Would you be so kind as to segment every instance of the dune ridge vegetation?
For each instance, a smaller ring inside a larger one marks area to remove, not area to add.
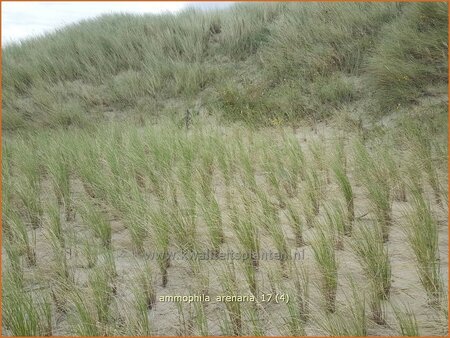
[[[85,126],[105,118],[157,119],[162,116],[182,115],[188,108],[208,112],[229,121],[242,121],[262,125],[294,123],[302,119],[321,119],[337,113],[342,109],[360,110],[378,116],[395,109],[417,103],[422,96],[438,96],[447,94],[447,3],[259,3],[253,4],[240,4],[218,11],[185,10],[177,14],[145,15],[108,15],[74,24],[47,35],[4,46],[2,50],[3,90],[3,130],[12,130],[36,126],[55,127],[62,126]]]

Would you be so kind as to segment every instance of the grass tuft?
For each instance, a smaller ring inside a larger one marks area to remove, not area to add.
[[[333,313],[336,309],[336,295],[338,276],[338,268],[334,250],[334,245],[332,239],[322,229],[318,229],[312,247],[315,259],[317,263],[321,273],[322,282],[321,289],[327,312]]]

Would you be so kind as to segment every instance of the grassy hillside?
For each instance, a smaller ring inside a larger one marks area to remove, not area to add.
[[[68,27],[53,34],[3,48],[2,230],[2,335],[16,336],[444,336],[448,335],[448,171],[447,4],[366,4],[270,3],[240,5],[221,12],[185,11],[176,16],[107,16]],[[191,121],[183,120],[187,108],[193,113]]]
[[[175,15],[110,15],[72,25],[52,34],[3,47],[3,130],[11,130],[39,126],[54,127],[74,125],[85,126],[99,119],[112,116],[143,119],[165,116],[182,116],[187,107],[205,111],[229,120],[241,120],[265,125],[295,122],[303,118],[319,119],[341,110],[364,108],[364,113],[381,114],[415,102],[422,96],[438,95],[447,92],[447,3],[398,4],[394,3],[267,3],[263,4],[241,4],[216,12],[203,12],[190,9]]]

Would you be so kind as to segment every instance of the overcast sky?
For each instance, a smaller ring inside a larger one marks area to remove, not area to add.
[[[19,41],[28,37],[34,36],[49,32],[65,25],[89,18],[95,17],[102,14],[122,12],[131,13],[153,13],[176,12],[190,5],[206,9],[226,7],[231,3],[205,2],[183,2],[179,1],[167,2],[123,2],[16,2],[2,1],[2,44],[14,41]]]

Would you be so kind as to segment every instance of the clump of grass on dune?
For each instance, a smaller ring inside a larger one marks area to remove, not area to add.
[[[155,239],[155,248],[157,252],[157,261],[160,271],[162,277],[161,282],[163,287],[166,287],[168,280],[168,268],[170,267],[169,244],[170,246],[170,224],[169,220],[167,216],[167,211],[163,210],[157,210],[152,213],[150,217],[153,224],[153,235]]]
[[[97,263],[98,259],[99,249],[96,243],[96,241],[91,238],[89,238],[81,242],[81,250],[85,259],[87,268],[93,268]]]
[[[139,136],[135,131],[131,136],[133,140],[129,146],[131,155],[129,159],[129,164],[136,167],[135,174],[136,182],[140,189],[147,188],[158,200],[159,204],[165,204],[169,196],[175,206],[178,202],[177,197],[177,181],[173,178],[175,169],[172,168],[173,158],[173,147],[177,146],[178,137],[174,135],[173,139],[162,133],[160,129],[154,128],[154,130],[149,130],[143,136]],[[165,126],[167,129],[171,126]],[[132,191],[136,192],[136,188]]]
[[[301,319],[301,313],[299,312],[299,308],[296,302],[290,302],[287,304],[288,312],[288,317],[284,318],[285,324],[286,324],[289,335],[296,336],[304,336],[306,333],[304,327],[304,325]]]
[[[91,202],[93,201],[86,200],[83,206],[82,211],[82,218],[87,224],[89,228],[95,236],[101,240],[102,245],[106,248],[110,248],[112,235],[111,225],[109,221],[100,209]]]
[[[402,310],[397,306],[393,306],[394,313],[398,324],[399,330],[402,336],[420,336],[418,323],[415,315],[413,311],[409,307],[405,306]]]
[[[299,175],[303,175],[304,166],[303,165],[304,159],[302,151],[294,137],[287,134],[283,134],[283,143],[281,144],[271,142],[265,138],[261,140],[261,148],[264,156],[260,159],[261,166],[272,191],[277,198],[281,208],[285,209],[286,196],[290,198],[294,197],[297,193],[298,189],[298,183]]]
[[[9,145],[2,141],[2,157],[3,155],[2,164],[2,234],[7,238],[11,239],[12,235],[12,231],[11,226],[8,221],[9,216],[12,210],[12,189],[10,157]]]
[[[57,199],[58,205],[63,206],[65,211],[66,221],[70,221],[74,218],[73,211],[73,207],[71,198],[70,179],[70,154],[68,149],[60,149],[56,144],[48,147],[53,150],[47,154],[48,157],[46,161],[47,168],[52,180],[54,189]]]
[[[80,178],[86,193],[92,198],[105,198],[106,194],[104,189],[108,186],[106,178],[99,162],[100,157],[100,150],[97,144],[93,142],[92,138],[87,135],[82,135],[86,137],[80,137],[76,139],[76,149],[74,161],[76,175]]]
[[[53,334],[51,303],[49,301],[46,292],[39,295],[32,294],[31,291],[23,289],[20,285],[16,284],[14,278],[12,281],[8,272],[3,275],[3,292],[2,296],[3,312],[2,318],[4,326],[9,333],[16,336],[47,336]]]
[[[310,295],[310,279],[308,271],[305,267],[301,266],[300,268],[293,269],[292,277],[294,280],[294,291],[297,309],[298,312],[296,314],[297,316],[302,322],[304,324],[308,322],[310,318],[310,302],[311,304]]]
[[[216,141],[215,140],[216,146],[216,151],[221,155],[217,157],[218,167],[222,174],[226,188],[226,197],[228,204],[231,198],[230,193],[230,188],[232,181],[234,177],[235,167],[234,163],[235,159],[233,156],[233,148],[232,144],[227,143],[225,139],[218,137]]]
[[[393,154],[386,149],[382,153],[382,157],[385,162],[388,174],[393,186],[392,191],[393,198],[398,201],[403,202],[407,202],[406,189],[406,184],[405,180],[403,176],[401,165],[403,159],[401,154],[396,153],[395,156],[398,160],[395,160]]]
[[[287,243],[285,234],[280,224],[274,222],[269,230],[270,237],[271,236],[275,246],[279,255],[280,263],[282,271],[282,275],[286,277],[288,276],[288,263],[291,258],[291,254]]]
[[[306,189],[302,189],[299,199],[301,207],[301,210],[304,216],[305,225],[309,228],[313,228],[315,224],[315,219],[316,215],[314,210],[314,206],[312,202],[311,203],[310,193],[308,187],[304,188]]]
[[[208,336],[209,334],[208,321],[206,313],[206,307],[204,303],[196,303],[198,302],[194,303],[194,310],[193,310],[195,321],[199,335],[204,336]]]
[[[438,235],[438,229],[436,221],[433,216],[429,205],[420,193],[416,193],[413,197],[413,204],[412,209],[408,214],[408,223],[405,227],[405,231],[407,235],[408,241],[415,256],[419,276],[421,283],[427,294],[431,303],[438,303],[443,294],[443,287],[442,278],[440,274]]]
[[[256,192],[262,211],[259,215],[260,222],[264,229],[270,231],[271,227],[275,224],[279,223],[278,209],[271,201],[268,194],[260,187]]]
[[[266,333],[266,329],[264,324],[264,320],[262,317],[260,310],[255,306],[249,306],[251,307],[244,308],[243,311],[244,321],[250,324],[247,325],[250,326],[246,332],[254,336],[264,336]]]
[[[71,329],[74,334],[88,336],[96,336],[102,333],[98,326],[97,321],[96,315],[89,302],[87,298],[82,294],[81,290],[77,289],[69,294],[70,303],[74,310],[69,318],[69,323],[71,323]]]
[[[345,153],[343,153],[343,145],[337,147],[337,153],[336,158],[332,166],[333,171],[337,182],[341,190],[345,200],[347,208],[346,235],[351,235],[352,223],[355,217],[354,210],[354,196],[352,186],[350,182],[349,178],[346,172],[346,162]]]
[[[205,201],[202,205],[203,216],[207,225],[214,254],[218,254],[220,251],[220,247],[225,241],[225,237],[223,227],[222,216],[219,204],[215,196],[211,196],[209,201]]]
[[[56,310],[56,314],[64,314],[68,313],[69,309],[70,309],[68,296],[74,289],[75,283],[73,283],[73,280],[68,281],[63,279],[53,279],[50,285],[50,289],[52,300]]]
[[[352,249],[361,265],[365,275],[369,281],[370,293],[371,296],[370,305],[372,312],[372,317],[375,322],[379,324],[384,324],[385,320],[384,307],[382,301],[389,298],[391,286],[391,268],[388,251],[383,244],[382,234],[380,230],[380,226],[376,225],[372,228],[365,226],[359,228],[351,244]]]
[[[200,157],[200,164],[197,170],[199,177],[200,189],[203,199],[210,199],[214,192],[214,185],[213,181],[215,158],[212,148],[212,144],[210,139],[206,138],[207,139],[201,140],[201,143],[204,144]]]
[[[194,275],[195,281],[194,286],[193,284],[191,293],[199,294],[203,294],[208,295],[210,292],[210,274],[208,270],[206,265],[203,263],[201,259],[197,258],[192,260],[191,266],[193,266],[192,270],[194,271]]]
[[[177,303],[177,307],[179,318],[179,327],[177,331],[179,335],[193,335],[208,336],[209,334],[208,316],[207,309],[205,303],[195,302],[191,304],[186,304],[181,302]]]
[[[181,302],[176,303],[178,315],[179,327],[176,332],[180,335],[184,335],[186,336],[191,335],[193,334],[194,326],[192,315],[192,308],[190,304],[186,305]],[[187,307],[187,312],[186,310]]]
[[[318,173],[318,176],[321,182],[328,184],[330,183],[330,179],[327,164],[326,166],[327,160],[326,147],[324,138],[319,140],[314,140],[309,143],[309,149],[312,157],[311,162]],[[314,128],[316,127],[314,124]]]
[[[9,241],[4,242],[5,257],[7,257],[7,262],[5,258],[4,269],[5,279],[6,281],[6,276],[18,287],[23,287],[24,281],[24,269],[23,262],[21,257],[22,255],[21,248]]]
[[[89,286],[92,291],[93,299],[92,298],[96,313],[96,320],[102,325],[107,325],[111,317],[110,306],[112,301],[113,293],[112,277],[102,264],[91,270],[89,276]]]
[[[41,197],[41,176],[42,170],[40,156],[39,152],[29,146],[22,144],[21,146],[17,151],[20,155],[20,162],[17,164],[21,172],[21,178],[17,180],[15,189],[18,195],[26,209],[30,222],[33,228],[41,227],[43,211]]]
[[[243,203],[246,208],[244,213],[235,206],[232,207],[232,221],[233,229],[243,251],[249,256],[248,258],[251,262],[254,269],[257,269],[259,265],[260,241],[260,231],[257,224],[252,216],[253,211],[252,206],[254,203],[248,190],[243,197]]]
[[[372,209],[378,221],[382,228],[383,240],[388,242],[389,236],[389,231],[392,221],[392,189],[387,168],[382,159],[371,154],[367,149],[365,145],[358,141],[355,145],[355,162],[357,169],[358,178],[364,186],[368,194],[371,204]]]
[[[101,255],[104,265],[105,273],[114,278],[118,276],[117,270],[116,263],[113,250],[111,248],[101,251]]]
[[[113,315],[112,311],[114,298],[116,293],[115,279],[117,275],[113,253],[109,250],[105,250],[101,256],[99,264],[89,271],[87,285],[87,289],[78,285],[74,287],[67,293],[67,297],[70,308],[68,315],[69,329],[73,334],[94,336],[111,334],[113,329]]]
[[[130,311],[130,308],[127,307],[125,311],[128,312],[124,315],[126,324],[124,328],[120,327],[120,329],[128,334],[139,336],[149,336],[153,334],[151,322],[148,315],[148,309],[145,303],[139,300],[139,291],[135,288],[133,288],[134,299],[133,303],[128,305],[135,311]]]
[[[324,183],[319,175],[315,170],[311,170],[306,176],[306,183],[305,192],[307,200],[306,203],[309,203],[305,207],[307,214],[307,223],[311,226],[312,217],[319,215],[320,207],[323,198],[324,190]]]
[[[346,295],[347,305],[344,311],[330,315],[320,316],[316,319],[318,326],[326,333],[333,336],[367,336],[368,323],[365,306],[365,299],[356,289],[354,282],[351,282],[351,295]]]
[[[283,139],[286,146],[286,150],[287,154],[284,154],[289,158],[289,163],[288,167],[293,176],[292,178],[293,184],[292,183],[293,188],[296,188],[297,179],[299,178],[303,180],[305,176],[305,156],[302,148],[298,140],[294,134],[283,134]],[[297,189],[292,189],[295,191]]]
[[[188,208],[195,212],[197,205],[198,201],[197,196],[197,191],[194,182],[193,171],[194,173],[194,160],[196,156],[192,143],[187,143],[183,145],[180,144],[181,149],[181,153],[183,157],[183,161],[179,168],[178,178],[179,178],[181,185],[181,189]]]
[[[255,168],[252,159],[250,149],[244,147],[241,142],[239,146],[238,157],[240,161],[241,175],[242,180],[248,189],[254,192],[257,190],[257,185],[255,175]]]
[[[148,151],[145,146],[143,141],[136,130],[132,130],[132,131],[128,133],[128,139],[125,146],[128,154],[129,163],[132,164],[132,171],[134,174],[137,183],[140,188],[144,189],[148,186],[147,180],[147,176],[146,172],[148,169],[148,164],[145,157]]]
[[[263,169],[264,171],[271,189],[273,190],[273,193],[277,198],[279,202],[280,206],[284,207],[283,202],[282,190],[281,183],[281,179],[279,173],[279,161],[278,154],[279,150],[271,148],[270,146],[265,147],[265,151],[263,163]]]
[[[258,287],[256,269],[254,265],[254,260],[250,258],[249,260],[248,258],[243,261],[243,270],[245,278],[251,294],[255,296],[256,297],[258,297]]]
[[[31,234],[31,239],[26,226],[20,216],[15,213],[12,213],[8,221],[11,225],[13,231],[14,245],[18,246],[21,252],[25,254],[26,259],[28,266],[36,266],[37,262],[36,251],[36,234],[34,230]]]
[[[292,201],[289,201],[285,204],[287,205],[286,209],[286,213],[288,217],[290,226],[294,234],[295,240],[295,244],[297,247],[301,247],[305,245],[305,240],[303,235],[304,229],[304,225],[301,213],[300,212],[300,208],[295,206]]]
[[[243,326],[241,304],[238,302],[225,302],[228,318],[231,325],[233,335],[239,336],[242,335]],[[226,264],[225,270],[222,276],[220,276],[220,282],[223,291],[225,295],[234,295],[238,294],[238,288],[234,263]]]
[[[127,332],[133,333],[137,335],[149,335],[153,334],[151,322],[149,319],[148,312],[149,311],[148,304],[146,299],[143,295],[142,289],[140,285],[136,285],[132,288],[133,298],[133,302],[131,306],[134,310],[127,318],[128,319]]]
[[[344,235],[348,235],[348,225],[346,220],[344,208],[338,203],[334,202],[329,205],[325,207],[326,224],[328,228],[334,239],[335,248],[338,250],[344,250]]]
[[[62,232],[60,220],[59,210],[54,209],[49,211],[52,213],[50,223],[47,229],[47,237],[52,247],[54,264],[55,264],[54,268],[58,281],[68,284],[72,281],[71,273],[67,259],[66,248],[66,242],[64,236]],[[59,213],[56,216],[55,213]]]
[[[142,255],[145,253],[144,242],[148,233],[149,214],[147,202],[139,190],[136,183],[132,182],[129,187],[129,196],[125,203],[125,218],[127,222],[127,228],[131,238],[133,247],[133,253],[137,255]]]
[[[51,237],[55,239],[56,243],[57,241],[61,247],[64,248],[66,244],[65,236],[63,230],[60,211],[59,208],[54,205],[50,205],[48,208],[47,212],[48,216],[48,220],[47,231]]]
[[[417,123],[411,122],[405,122],[404,128],[405,130],[405,135],[409,147],[412,152],[420,161],[416,167],[423,170],[427,176],[429,184],[433,190],[436,203],[442,205],[441,194],[442,196],[442,189],[437,167],[437,162],[433,150],[432,141],[429,136],[430,129],[425,127],[425,129]],[[416,172],[411,172],[413,180],[420,180],[421,174]],[[421,190],[424,188],[420,184],[420,182],[417,182],[415,190]]]
[[[139,269],[136,281],[137,286],[141,289],[141,297],[143,299],[138,301],[145,304],[148,310],[152,310],[156,303],[156,293],[154,285],[153,273],[150,266],[147,262]]]
[[[171,214],[172,220],[172,232],[175,238],[176,244],[180,250],[184,253],[194,253],[198,246],[196,234],[197,234],[197,230],[196,215],[194,210],[187,208],[183,209],[178,207],[177,209],[173,210]]]

